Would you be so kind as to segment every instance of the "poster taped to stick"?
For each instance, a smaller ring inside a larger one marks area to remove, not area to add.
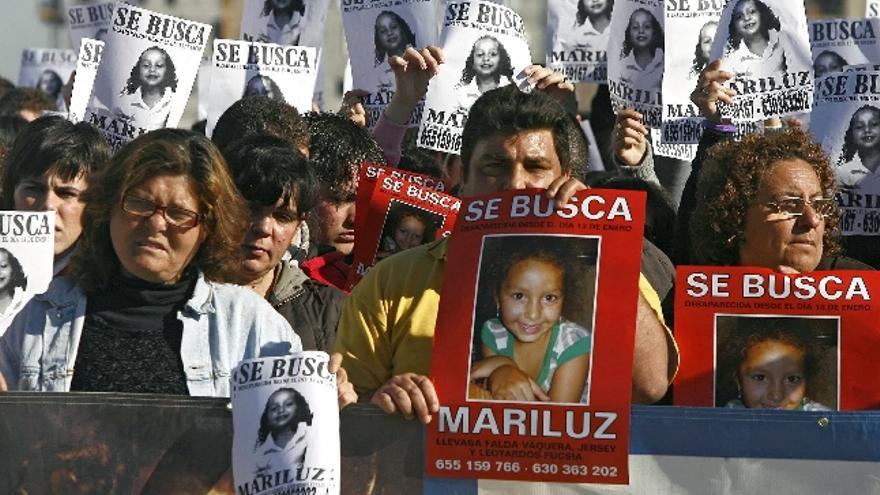
[[[549,0],[547,5],[548,19],[548,26],[546,38],[547,53],[546,66],[564,74],[566,78],[572,82],[590,82],[603,84],[607,82],[607,50],[611,28],[611,15],[615,0],[586,1],[582,0]]]
[[[645,195],[641,192],[592,189],[580,192],[564,207],[557,207],[543,190],[527,189],[465,199],[450,242],[447,258],[454,261],[455,276],[447,275],[441,293],[431,373],[442,406],[428,428],[426,470],[432,476],[565,482],[628,483],[627,457],[633,347],[640,274],[638,264],[645,213]]]

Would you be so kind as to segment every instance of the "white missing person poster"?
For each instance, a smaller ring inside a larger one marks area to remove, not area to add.
[[[294,493],[322,495],[338,495],[340,488],[340,442],[336,376],[328,371],[329,357],[325,352],[309,351],[285,356],[242,361],[233,371],[231,400],[233,408],[233,476],[236,495],[263,495]]]
[[[664,68],[665,38],[663,24],[664,19],[663,2],[659,0],[618,0],[613,11],[608,56],[608,82],[612,105],[616,113],[625,108],[635,109],[642,114],[644,124],[652,128],[661,128],[662,110],[660,94]]]
[[[691,93],[697,87],[700,75],[710,62],[711,47],[717,30],[723,4],[719,2],[667,2],[665,12],[665,74],[663,84],[662,142],[666,144],[683,143],[698,143],[702,132],[702,118],[697,107],[690,100]]]
[[[55,212],[2,211],[0,215],[0,336],[4,333],[16,314],[32,296],[45,292],[53,276]]]
[[[849,66],[880,63],[880,45],[877,40],[880,35],[880,18],[865,18],[863,19],[832,19],[813,21],[809,22],[809,29],[814,75],[816,79],[830,73],[842,72]]]
[[[738,92],[732,105],[720,105],[722,115],[734,121],[754,121],[809,111],[811,107],[813,94],[813,76],[807,25],[803,2],[799,0],[730,0],[724,8],[712,48],[711,60],[722,58],[722,69],[734,73],[734,78],[728,82],[729,87]]]
[[[826,76],[816,83],[816,99],[810,124],[810,132],[827,153],[835,170],[838,187],[837,202],[842,211],[840,218],[840,225],[843,235],[880,235],[880,90],[880,71],[870,70],[839,73]]]
[[[125,143],[150,130],[177,125],[183,113],[196,78],[203,51],[211,32],[210,25],[154,12],[120,2],[113,12],[112,29],[105,46],[101,63],[95,81],[93,95],[86,112],[86,121],[100,129],[115,151]]]
[[[866,6],[865,13],[866,17],[880,17],[880,0],[866,0]]]
[[[567,79],[573,82],[590,82],[602,84],[607,83],[607,50],[611,29],[611,17],[614,6],[614,0],[547,0],[547,17],[546,43],[547,51],[546,62],[547,66],[564,74]]]
[[[312,47],[272,44],[222,39],[215,39],[214,46],[209,95],[207,133],[210,136],[218,119],[233,103],[246,96],[264,96],[285,101],[297,108],[301,114],[311,111],[312,101],[317,75],[317,49]]]
[[[353,87],[371,93],[362,99],[367,115],[367,127],[372,128],[395,93],[395,78],[388,61],[395,56],[403,56],[407,47],[420,48],[436,44],[437,28],[436,5],[430,0],[398,0],[394,2],[361,2],[350,0],[342,0],[341,6],[347,44],[352,67]],[[420,121],[423,107],[422,101],[413,113],[409,124],[416,127]]]
[[[309,46],[320,48],[323,42],[325,21],[330,0],[244,0],[241,29],[241,40],[288,45]]]
[[[90,5],[84,5],[78,4],[69,6],[67,10],[67,17],[68,31],[71,42],[71,46],[75,47],[80,46],[81,38],[89,38],[104,41],[109,33],[113,9],[115,2],[104,2]]]
[[[523,20],[514,10],[499,4],[478,0],[448,0],[445,6],[441,42],[446,60],[429,84],[425,106],[417,140],[418,146],[443,152],[458,153],[461,146],[461,135],[471,106],[484,92],[513,83],[522,89],[529,87],[523,70],[532,63]]]
[[[197,101],[197,120],[206,120],[208,116],[209,97],[211,73],[213,64],[211,59],[207,57],[202,58],[196,81]]]
[[[68,119],[74,122],[79,122],[85,120],[85,112],[91,96],[94,83],[103,53],[104,42],[88,38],[81,38],[76,68],[76,74],[73,85],[68,113]]]
[[[66,111],[66,106],[63,96],[63,87],[76,67],[77,59],[77,52],[69,49],[25,48],[22,53],[17,86],[39,89],[55,102],[59,111]]]

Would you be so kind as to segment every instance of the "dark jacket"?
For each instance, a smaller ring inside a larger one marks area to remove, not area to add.
[[[267,297],[268,302],[288,321],[302,341],[303,350],[318,350],[330,352],[334,342],[345,295],[340,291],[312,280],[298,267],[283,260],[276,269],[274,286]]]

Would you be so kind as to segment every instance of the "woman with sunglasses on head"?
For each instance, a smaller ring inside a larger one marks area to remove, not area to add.
[[[162,129],[142,135],[122,148],[92,184],[84,217],[81,243],[73,261],[73,276],[54,279],[46,293],[33,299],[19,314],[0,341],[0,372],[11,389],[42,391],[104,391],[228,397],[230,371],[243,359],[285,354],[301,350],[300,340],[292,331],[289,324],[261,298],[245,288],[221,283],[234,277],[241,263],[240,239],[248,222],[248,209],[230,177],[220,152],[208,139],[193,132],[176,129]]]

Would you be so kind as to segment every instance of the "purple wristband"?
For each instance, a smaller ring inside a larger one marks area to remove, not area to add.
[[[730,123],[718,123],[712,122],[708,120],[704,120],[703,125],[704,129],[714,131],[719,133],[734,134],[737,132],[737,125]]]

